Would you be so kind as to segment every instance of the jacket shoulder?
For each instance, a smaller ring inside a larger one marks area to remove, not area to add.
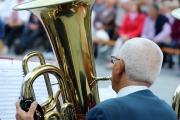
[[[87,113],[85,120],[111,120],[104,109],[100,106],[97,106],[93,108]]]
[[[117,101],[120,101],[116,99],[118,98],[112,98],[114,99],[109,99],[104,101],[97,105],[89,111],[87,115],[86,116],[86,120],[117,120],[124,117],[121,117],[121,114],[116,114],[117,112],[123,110],[121,109],[122,107],[123,104],[124,106],[123,101],[119,100],[121,101],[121,104],[118,104]]]

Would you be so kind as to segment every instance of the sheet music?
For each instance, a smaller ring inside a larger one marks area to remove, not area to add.
[[[19,99],[20,95],[20,91],[23,80],[22,63],[23,62],[19,60],[1,59],[0,57],[0,120],[15,120],[16,109],[15,106],[16,101]],[[36,99],[38,102],[40,104],[46,101],[48,96],[45,83],[43,76],[41,76],[37,78],[33,85],[34,91],[35,91]],[[103,101],[109,98],[117,97],[116,96],[116,94],[112,89],[110,85],[108,88],[99,88],[100,97],[100,101]],[[30,71],[36,67],[40,65],[40,63],[38,62],[30,62],[28,63],[29,69]],[[49,74],[50,80],[52,84],[57,83],[57,81],[55,77],[53,75]],[[56,92],[59,88],[58,85],[52,86],[53,92],[53,94],[56,94]],[[55,62],[52,62],[52,61],[48,63],[50,63],[55,65]]]
[[[20,95],[20,91],[23,80],[22,65],[21,66],[22,62],[21,61],[13,60],[4,60],[0,59],[0,120],[15,120],[15,115],[16,111],[15,104],[18,99],[19,99]],[[38,79],[34,82],[33,87],[35,92],[36,98],[36,99],[38,102],[40,104],[46,101],[47,99],[48,93],[47,95],[47,90],[43,76],[41,76],[37,78]],[[39,66],[39,62],[29,62],[29,69],[30,71],[36,67]],[[56,78],[52,75],[49,75],[51,83],[57,83],[57,82]],[[59,89],[58,86],[58,85],[52,87],[53,91],[53,95]]]

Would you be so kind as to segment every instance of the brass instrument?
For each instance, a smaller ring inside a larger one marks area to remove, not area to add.
[[[175,91],[175,92],[172,99],[172,106],[178,118],[178,120],[180,120],[180,84]],[[180,20],[180,8],[173,10],[171,13],[174,18],[175,16],[175,18]]]
[[[25,76],[21,89],[21,97],[26,98],[32,97],[36,100],[33,88],[33,84],[36,78],[41,75],[44,75],[45,81],[47,87],[48,95],[48,99],[41,105],[45,108],[44,112],[45,120],[54,117],[58,119],[68,120],[72,120],[76,119],[81,120],[85,119],[86,113],[93,107],[100,102],[99,98],[97,82],[99,80],[108,80],[112,77],[107,77],[97,78],[96,75],[93,54],[91,32],[90,25],[91,11],[94,1],[95,0],[34,0],[17,6],[12,9],[17,10],[27,10],[32,12],[39,18],[43,25],[46,31],[48,36],[55,55],[58,67],[50,65],[46,65],[45,61],[41,53],[37,52],[33,52],[26,55],[23,61],[23,68]],[[33,56],[38,56],[41,62],[40,66],[29,72],[27,64],[29,58]],[[56,93],[53,97],[53,93],[48,73],[53,74],[57,79],[58,84],[60,89]],[[62,94],[63,104],[60,104],[58,96]]]
[[[178,117],[178,120],[180,119],[180,84],[175,91],[174,95],[173,96],[172,102],[172,106],[175,112]]]

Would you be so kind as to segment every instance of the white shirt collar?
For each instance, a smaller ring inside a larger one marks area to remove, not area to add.
[[[122,97],[135,92],[143,90],[150,89],[146,86],[128,86],[123,88],[118,92],[117,97]]]

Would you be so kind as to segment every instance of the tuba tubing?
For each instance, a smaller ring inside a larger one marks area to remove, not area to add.
[[[68,99],[66,91],[67,87],[66,89],[66,85],[64,81],[63,76],[61,72],[57,67],[50,65],[43,65],[39,66],[33,70],[31,71],[25,76],[24,81],[22,85],[21,92],[21,96],[24,98],[28,98],[33,97],[32,93],[30,92],[33,88],[32,86],[36,78],[45,73],[49,73],[54,75],[57,79],[58,83],[59,83],[61,88],[63,92],[62,91],[63,102],[65,103]],[[48,85],[51,86],[51,85],[52,84]],[[34,97],[33,99],[35,99]]]
[[[48,107],[45,112],[45,117],[48,112],[52,112],[47,115],[47,119],[52,116],[54,115],[59,117],[57,113],[52,111],[56,107],[60,110],[58,110],[60,114],[61,112],[61,118],[63,118],[63,120],[68,120],[70,116],[72,120],[75,120],[76,118],[75,110],[73,104],[68,102],[68,96],[66,85],[63,76],[61,72],[57,67],[50,65],[41,65],[34,69],[30,72],[28,73],[24,79],[24,84],[22,86],[22,91],[21,96],[26,99],[27,98],[33,97],[32,93],[29,92],[32,91],[33,91],[33,84],[37,77],[39,77],[41,75],[49,73],[54,75],[56,78],[62,90],[59,89],[54,97],[54,99],[53,103],[49,106]],[[58,100],[58,96],[59,98],[60,93],[62,93],[63,103],[62,108]],[[52,85],[47,85],[50,86]],[[35,99],[34,97],[33,99]],[[48,99],[50,99],[49,97]],[[42,104],[41,105],[42,107]],[[70,108],[72,109],[69,109]],[[71,112],[72,111],[74,112]],[[69,113],[70,112],[72,113]],[[66,115],[67,114],[69,115]],[[45,118],[46,120],[46,117]]]
[[[33,57],[36,56],[39,58],[41,66],[42,65],[46,65],[46,63],[44,57],[41,53],[37,51],[32,51],[34,52],[31,52],[24,56],[22,63],[23,71],[25,77],[29,72],[28,65],[28,60]],[[40,105],[43,107],[49,104],[50,104],[53,99],[53,92],[51,86],[48,86],[52,83],[50,83],[50,79],[48,74],[43,74],[45,81],[47,89],[48,94],[48,98],[50,98],[45,102],[43,103],[45,104]],[[33,96],[34,96],[34,101],[35,99],[35,97],[34,90],[31,91]]]
[[[172,107],[174,110],[178,118],[178,120],[180,119],[180,84],[176,89],[172,98]]]
[[[48,112],[44,115],[56,116],[60,115],[62,119],[69,119],[67,120],[76,119],[81,120],[85,119],[85,116],[88,111],[100,102],[97,82],[100,80],[108,80],[112,77],[96,77],[96,73],[94,59],[92,42],[91,33],[91,27],[90,23],[91,15],[91,10],[94,4],[94,0],[36,0],[21,4],[13,8],[15,10],[27,10],[31,12],[37,16],[41,22],[45,29],[51,44],[57,63],[57,67],[49,65],[45,65],[45,61],[41,54],[35,52],[26,56],[25,57],[25,64],[23,63],[24,70],[26,75],[23,82],[21,92],[21,96],[25,98],[33,97],[35,100],[35,97],[32,86],[36,78],[41,75],[44,75],[45,80],[48,92],[48,100],[42,104]],[[61,107],[58,100],[55,104],[57,105],[51,106],[51,102],[55,100],[56,96],[54,97],[51,93],[51,85],[47,73],[53,74],[57,79],[58,83],[60,87],[60,94],[62,94],[63,104]],[[41,65],[32,71],[28,73],[28,69],[27,62],[30,57],[35,55],[40,57]],[[54,113],[52,112],[56,109],[52,109],[56,106],[57,111]],[[63,106],[67,106],[68,107],[62,110]],[[56,114],[57,112],[60,114]]]

